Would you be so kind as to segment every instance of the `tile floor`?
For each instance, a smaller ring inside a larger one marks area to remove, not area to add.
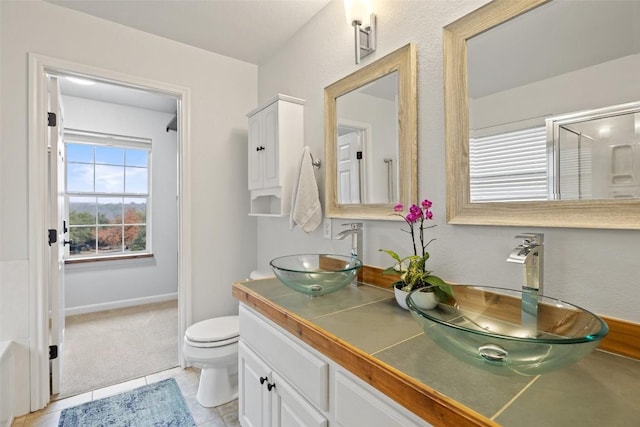
[[[100,389],[59,400],[53,401],[45,408],[39,411],[17,418],[11,427],[57,427],[61,411],[66,408],[71,407],[87,402],[123,392],[139,387],[173,377],[179,386],[194,420],[199,427],[239,427],[237,400],[214,408],[205,408],[199,405],[196,400],[196,395],[199,379],[199,369],[183,369],[178,367],[172,369]]]

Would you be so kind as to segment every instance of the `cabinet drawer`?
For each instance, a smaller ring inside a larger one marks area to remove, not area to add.
[[[241,304],[239,312],[240,318],[240,338],[257,352],[274,370],[318,408],[324,411],[328,410],[329,364],[305,349],[292,339],[269,324]]]

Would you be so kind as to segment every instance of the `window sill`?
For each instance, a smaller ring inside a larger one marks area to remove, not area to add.
[[[147,258],[153,258],[153,253],[145,253],[143,254],[119,255],[112,256],[94,257],[79,258],[67,259],[64,261],[65,265],[82,264],[100,262],[116,261],[131,260]]]

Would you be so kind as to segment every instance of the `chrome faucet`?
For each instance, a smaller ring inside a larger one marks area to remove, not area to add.
[[[538,296],[542,295],[543,285],[543,261],[544,247],[543,243],[544,235],[541,233],[525,233],[515,236],[519,239],[523,239],[522,243],[515,248],[510,254],[506,261],[523,265],[522,305],[521,310],[522,326],[527,329],[528,333],[532,336],[537,336],[537,326]]]
[[[541,233],[522,233],[515,237],[523,240],[522,244],[518,245],[511,253],[507,259],[508,262],[523,264],[523,290],[534,290],[542,294],[543,286],[543,251],[544,247],[543,242],[544,235]]]
[[[358,222],[359,223],[346,223],[341,225],[350,227],[344,230],[343,230],[337,234],[337,238],[340,240],[346,239],[345,238],[350,235],[352,237],[351,254],[352,257],[359,258],[362,262],[361,253],[363,245],[363,224]],[[352,286],[359,286],[358,278],[360,277],[360,273],[353,279]]]

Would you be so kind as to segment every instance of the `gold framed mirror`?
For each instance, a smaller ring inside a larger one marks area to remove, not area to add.
[[[496,0],[446,26],[443,34],[444,54],[446,167],[447,179],[447,222],[453,224],[498,225],[627,229],[640,229],[640,199],[636,196],[618,198],[614,195],[607,198],[591,198],[576,200],[560,200],[554,189],[549,185],[547,200],[493,201],[474,200],[471,193],[470,159],[475,154],[470,151],[470,123],[478,119],[477,109],[478,101],[470,94],[475,90],[470,82],[474,80],[468,72],[474,54],[468,48],[477,39],[504,29],[506,24],[512,25],[536,14],[545,13],[544,9],[561,5],[561,0],[525,0],[516,2],[507,0]],[[596,111],[600,108],[615,105],[625,106],[627,102],[639,101],[640,97],[627,88],[618,98],[604,91],[615,84],[610,75],[606,81],[590,81],[579,86],[579,81],[571,74],[572,80],[567,80],[583,92],[590,91],[597,92],[602,99],[606,95],[610,101],[602,105],[590,100],[591,105],[569,111],[574,112],[586,109]],[[550,120],[549,116],[569,112],[561,110],[565,106],[555,106],[569,99],[565,96],[540,113],[543,122]],[[514,123],[509,115],[514,107],[503,102],[500,108],[505,123]],[[476,79],[484,81],[505,79],[505,75],[498,72],[493,74],[485,72]],[[624,52],[624,60],[638,61],[640,54]],[[546,135],[547,157],[552,158],[552,144]],[[545,43],[541,35],[535,42],[548,50],[551,43]],[[554,65],[558,62],[545,55],[540,62]],[[572,6],[583,7],[587,2],[566,2]],[[532,98],[519,98],[522,104],[536,102]],[[593,20],[599,22],[602,16],[592,12]],[[623,10],[614,22],[620,27]],[[638,68],[625,65],[625,73]],[[598,2],[589,2],[594,7],[606,6]],[[543,26],[536,28],[541,33],[550,29]],[[521,43],[511,43],[518,49],[524,49]],[[603,68],[613,61],[608,58],[609,63],[595,65]],[[621,6],[628,7],[631,2],[620,2]],[[579,43],[591,45],[583,39],[578,39]],[[557,37],[553,44],[561,44]],[[551,25],[556,29],[562,25]],[[480,128],[473,126],[473,132]]]
[[[414,44],[408,44],[325,88],[325,216],[360,219],[397,219],[391,215],[394,205],[401,203],[406,206],[417,201],[417,77],[416,50]]]

